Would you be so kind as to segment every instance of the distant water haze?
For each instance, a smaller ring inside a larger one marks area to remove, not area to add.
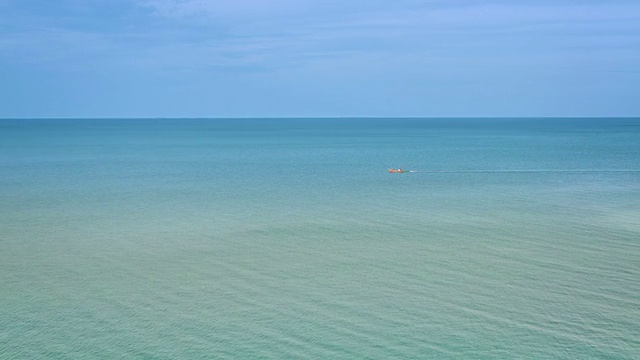
[[[133,359],[288,358],[342,359],[367,358],[430,358],[637,359],[640,353],[640,120],[632,118],[546,119],[333,119],[114,119],[0,120],[0,358]],[[386,169],[401,167],[407,172],[392,175]]]

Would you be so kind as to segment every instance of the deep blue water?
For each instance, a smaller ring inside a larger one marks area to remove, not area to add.
[[[101,119],[0,120],[0,358],[97,358],[186,359],[233,358],[577,358],[632,359],[640,355],[640,119]],[[388,174],[389,167],[406,169],[404,174]]]

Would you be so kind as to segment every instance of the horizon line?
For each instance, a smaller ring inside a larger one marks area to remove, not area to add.
[[[635,116],[252,116],[254,117],[247,116],[195,117],[156,117],[152,116],[146,117],[141,116],[129,117],[101,117],[97,116],[83,117],[76,116],[68,117],[0,117],[0,120],[228,120],[235,119],[239,120],[262,119],[268,120],[271,119],[365,119],[601,119],[605,118],[618,119],[640,119],[640,115]]]

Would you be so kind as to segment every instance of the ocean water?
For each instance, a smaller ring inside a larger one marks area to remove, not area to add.
[[[640,359],[640,119],[599,119],[116,119],[0,120],[0,359],[457,359]],[[405,174],[389,174],[389,167],[403,167]]]

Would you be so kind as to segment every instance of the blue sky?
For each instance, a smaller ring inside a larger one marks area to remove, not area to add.
[[[640,116],[640,1],[511,0],[481,1],[459,0],[341,0],[234,0],[0,0],[0,117],[196,117],[361,116]]]

